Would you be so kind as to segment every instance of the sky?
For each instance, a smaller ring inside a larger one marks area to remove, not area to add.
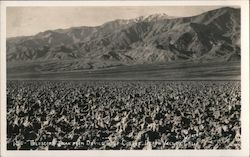
[[[187,16],[191,16],[199,14],[209,10],[220,8],[219,6],[158,6],[147,6],[143,7],[127,6],[129,7],[124,6],[106,7],[102,6],[96,7],[91,6],[87,7],[68,7],[62,6],[64,7],[7,7],[6,24],[7,30],[6,29],[7,37],[25,36],[34,35],[40,32],[48,30],[59,29],[59,28],[63,29],[72,27],[83,26],[95,26],[103,24],[103,23],[117,19],[128,19],[135,18],[141,16],[145,16],[158,13],[164,13],[170,16],[182,17]]]

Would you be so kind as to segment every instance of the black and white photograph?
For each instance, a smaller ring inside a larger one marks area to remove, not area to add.
[[[249,56],[249,52],[242,51],[243,42],[242,35],[242,5],[229,5],[221,3],[224,5],[139,5],[67,6],[6,6],[6,51],[5,56],[6,68],[6,82],[5,96],[6,100],[5,117],[6,133],[4,138],[7,151],[63,151],[111,151],[125,150],[129,151],[166,150],[230,150],[240,151],[244,146],[242,131],[243,108],[242,93],[249,94],[242,90],[242,60],[243,52]]]

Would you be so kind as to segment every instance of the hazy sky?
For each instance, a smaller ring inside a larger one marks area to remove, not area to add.
[[[212,6],[205,6],[200,7],[196,6],[195,7],[191,6],[166,7],[158,7],[154,6],[150,7],[127,7],[121,6],[123,7],[7,7],[7,37],[9,37],[33,35],[39,32],[52,29],[66,28],[78,26],[96,26],[115,19],[126,19],[135,18],[139,16],[144,16],[157,13],[165,13],[170,16],[177,16],[179,17],[196,15],[209,10],[215,9],[220,7]]]

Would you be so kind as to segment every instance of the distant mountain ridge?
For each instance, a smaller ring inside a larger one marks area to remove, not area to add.
[[[121,19],[108,22],[96,27],[89,27],[85,26],[66,29],[49,30],[44,32],[39,33],[33,36],[23,37],[16,37],[7,39],[7,64],[12,68],[21,64],[31,63],[35,63],[40,65],[34,70],[39,71],[69,71],[89,69],[95,69],[123,65],[148,64],[182,61],[207,62],[216,61],[239,61],[241,56],[240,51],[240,9],[227,7],[222,8],[210,11],[191,17],[171,17],[165,14],[157,14],[126,20]]]

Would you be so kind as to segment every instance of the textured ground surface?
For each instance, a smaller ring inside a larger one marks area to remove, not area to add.
[[[241,104],[240,81],[8,81],[7,88],[7,145],[8,149],[81,149],[102,149],[178,149],[241,149],[241,144],[240,136],[241,134],[241,124],[240,120]]]

